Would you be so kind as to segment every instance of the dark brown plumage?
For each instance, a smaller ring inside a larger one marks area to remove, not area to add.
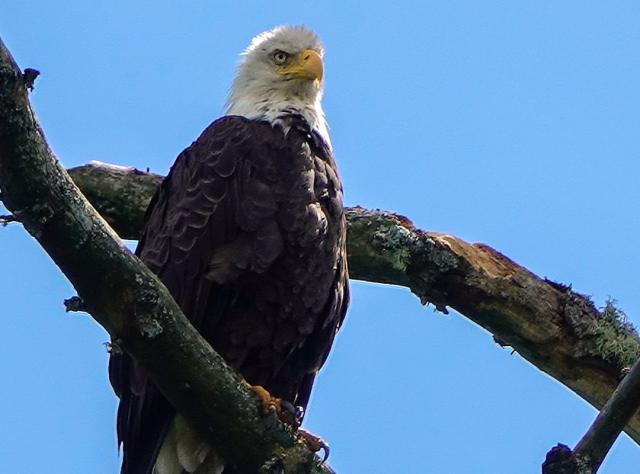
[[[223,117],[209,126],[193,144],[181,153],[153,199],[147,212],[145,228],[136,253],[167,287],[188,318],[219,353],[253,385],[262,385],[275,396],[306,408],[315,376],[326,359],[335,335],[343,320],[348,302],[348,281],[345,244],[346,228],[342,200],[342,188],[330,150],[317,132],[311,130],[302,116],[284,116],[277,125],[236,116]],[[110,378],[120,401],[118,412],[118,438],[124,450],[122,474],[147,474],[152,472],[154,462],[175,411],[147,378],[142,368],[126,354],[113,354],[110,363]]]

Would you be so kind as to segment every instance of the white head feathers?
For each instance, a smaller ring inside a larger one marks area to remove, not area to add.
[[[327,128],[321,104],[323,81],[322,44],[315,33],[301,26],[282,26],[260,34],[253,39],[248,47],[242,54],[226,105],[226,114],[243,116],[273,122],[284,115],[296,113],[304,117],[312,128],[319,132],[330,147]]]

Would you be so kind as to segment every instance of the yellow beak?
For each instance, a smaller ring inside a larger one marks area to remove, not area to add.
[[[288,75],[295,78],[321,81],[323,76],[323,64],[322,59],[316,51],[309,49],[303,51],[293,58],[290,64],[287,65],[280,69],[279,73],[283,75]]]

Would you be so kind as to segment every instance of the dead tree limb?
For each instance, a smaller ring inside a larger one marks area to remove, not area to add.
[[[621,379],[625,369],[631,366],[640,354],[640,339],[621,313],[611,303],[599,312],[588,298],[575,292],[569,287],[540,278],[485,244],[471,244],[453,236],[419,230],[406,218],[386,212],[355,207],[348,210],[349,229],[348,242],[350,274],[354,279],[405,286],[418,296],[423,303],[431,303],[441,310],[451,307],[491,332],[499,345],[512,347],[531,363],[570,388],[597,408],[604,406]],[[124,238],[136,239],[141,228],[144,210],[161,178],[135,169],[93,163],[70,170],[71,176],[104,217]],[[640,415],[636,414],[625,429],[636,442],[640,442]]]
[[[421,231],[405,218],[385,212],[354,208],[349,211],[349,251],[352,278],[409,287],[424,303],[430,302],[442,311],[450,306],[490,331],[500,345],[512,347],[526,359],[570,388],[598,408],[603,406],[617,385],[623,372],[640,354],[639,337],[610,304],[600,313],[589,299],[572,291],[569,287],[541,279],[486,245],[470,244],[452,236]],[[52,211],[46,199],[41,199],[34,189],[47,189],[57,206],[66,209],[56,186],[61,170],[39,169],[29,157],[37,147],[47,147],[34,121],[21,139],[24,143],[7,144],[16,131],[22,134],[24,128],[12,114],[30,114],[26,100],[18,106],[5,103],[16,81],[12,76],[7,80],[7,61],[0,68],[0,87],[3,111],[0,127],[0,160],[5,161],[8,150],[21,156],[28,169],[19,170],[25,183],[34,180],[37,184],[14,190],[22,198],[12,206],[10,193],[6,195],[8,207],[33,235],[40,239],[43,226],[49,235],[50,221],[64,227],[49,215]],[[140,229],[145,207],[161,177],[131,169],[94,164],[69,170],[74,180],[108,222],[125,238],[136,239]],[[636,414],[625,429],[636,442],[640,442],[640,415]],[[0,188],[14,177],[4,177],[8,164],[0,163]],[[74,224],[93,226],[92,222],[83,218]],[[63,257],[73,252],[73,248],[59,250]],[[81,199],[72,194],[66,197],[72,200]],[[34,137],[41,141],[34,149]],[[77,278],[70,269],[69,278]],[[81,241],[77,245],[90,245]],[[13,166],[23,166],[17,161]]]
[[[280,424],[259,415],[260,406],[239,376],[229,368],[190,324],[161,282],[134,256],[124,247],[118,237],[83,196],[49,148],[28,101],[27,88],[33,87],[33,81],[23,75],[0,39],[0,187],[4,204],[42,246],[73,284],[88,311],[110,334],[117,345],[140,361],[152,379],[168,400],[206,436],[225,458],[245,472],[267,472],[269,467],[280,463],[286,472],[332,472],[327,466],[319,466],[306,446]]]

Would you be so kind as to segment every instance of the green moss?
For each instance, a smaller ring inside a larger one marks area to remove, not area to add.
[[[388,224],[381,223],[373,235],[373,243],[376,247],[384,256],[390,266],[395,270],[402,272],[406,271],[407,266],[411,263],[412,253],[413,247],[417,240],[414,234],[403,226],[392,223]]]
[[[606,303],[595,323],[589,332],[601,357],[607,361],[616,365],[621,369],[629,367],[637,360],[640,355],[640,341],[637,333],[633,325],[629,322],[625,313],[615,305],[616,301],[610,299]]]

